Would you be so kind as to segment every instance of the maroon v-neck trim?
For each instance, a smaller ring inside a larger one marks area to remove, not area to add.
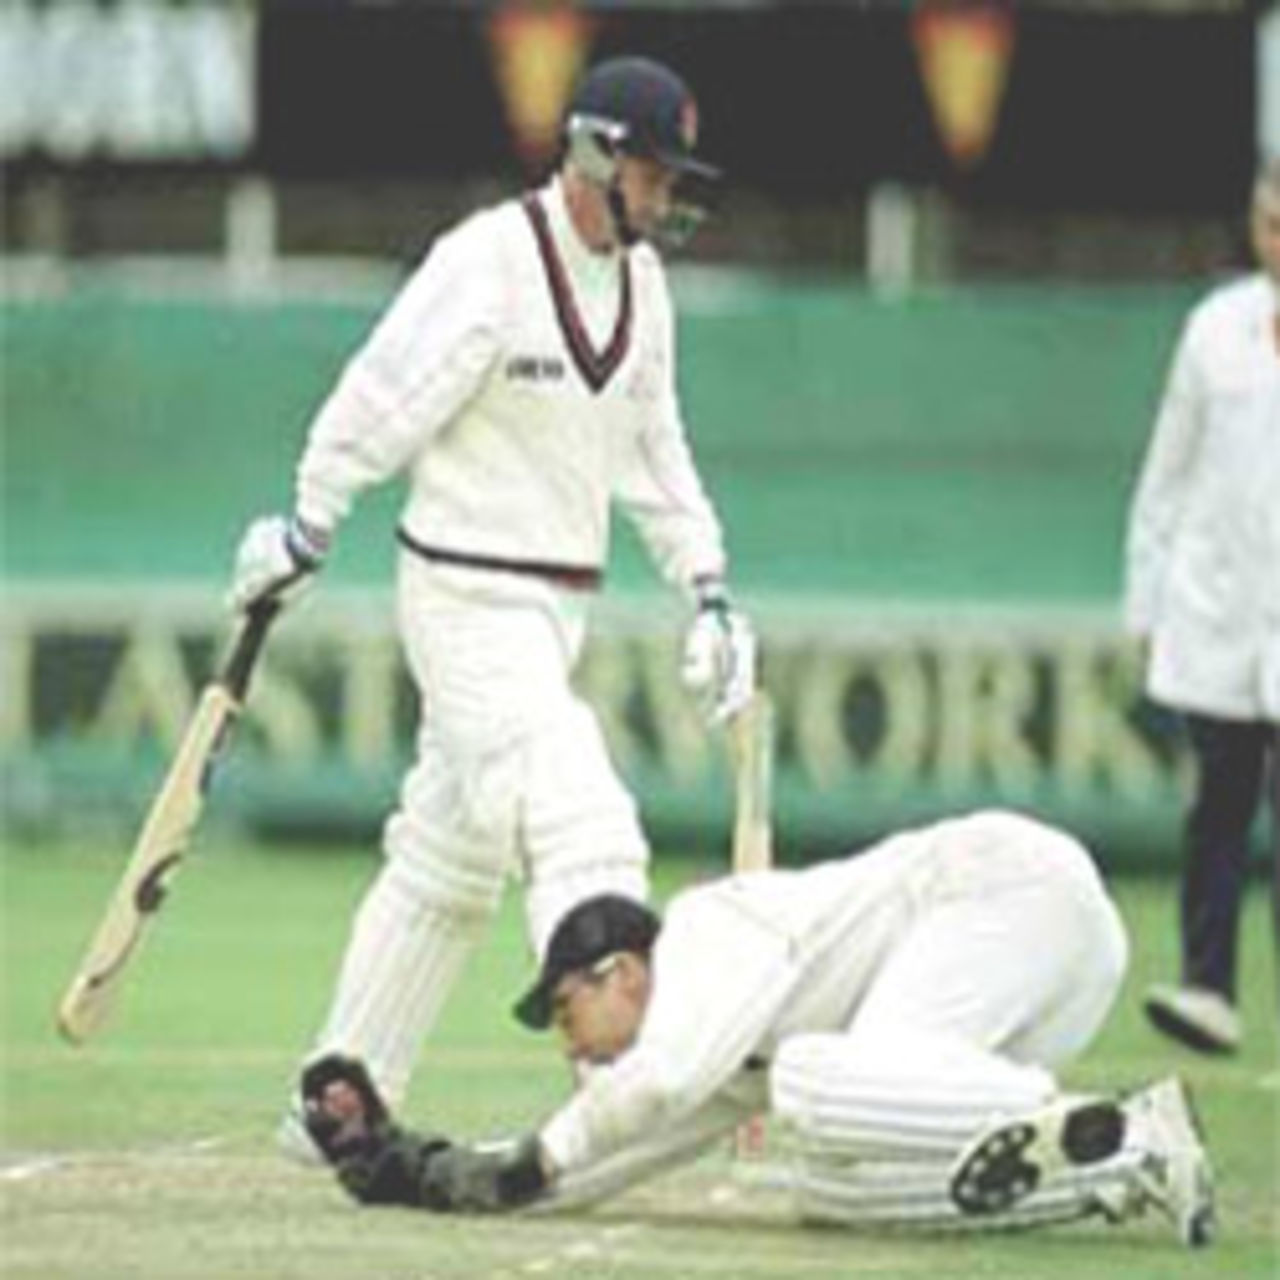
[[[551,293],[559,325],[574,362],[584,380],[595,394],[601,391],[626,357],[630,346],[633,316],[630,263],[624,252],[621,264],[621,303],[611,338],[603,351],[596,352],[577,307],[567,273],[555,245],[545,211],[537,197],[531,194],[522,199],[522,205],[532,227]]]

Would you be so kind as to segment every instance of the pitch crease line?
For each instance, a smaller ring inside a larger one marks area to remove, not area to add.
[[[74,1167],[83,1167],[116,1161],[145,1162],[206,1153],[224,1147],[232,1140],[231,1135],[213,1135],[179,1144],[155,1148],[87,1151],[53,1155],[42,1155],[0,1168],[0,1182],[16,1182],[28,1180]]]

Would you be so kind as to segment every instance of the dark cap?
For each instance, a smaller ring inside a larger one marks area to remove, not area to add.
[[[698,134],[698,108],[691,91],[677,74],[657,61],[641,57],[621,57],[603,61],[591,69],[579,83],[571,99],[567,115],[602,119],[623,127],[625,133],[619,144],[624,153],[650,157],[677,171],[708,178],[718,177],[718,170],[693,156]]]
[[[563,978],[576,971],[587,969],[609,956],[623,951],[648,956],[660,928],[660,919],[651,909],[636,900],[616,895],[601,895],[586,900],[571,909],[561,920],[551,936],[537,981],[514,1006],[513,1013],[520,1022],[535,1030],[546,1029],[551,1023],[553,993]]]

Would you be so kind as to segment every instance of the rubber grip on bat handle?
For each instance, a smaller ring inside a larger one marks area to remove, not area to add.
[[[246,610],[244,619],[221,668],[219,681],[237,702],[243,702],[253,670],[270,626],[280,609],[280,601],[270,598],[255,603]]]

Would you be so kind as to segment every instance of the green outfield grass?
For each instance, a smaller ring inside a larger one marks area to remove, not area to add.
[[[121,850],[9,849],[4,856],[2,1274],[15,1277],[579,1277],[975,1276],[1076,1277],[1275,1276],[1280,1265],[1280,1099],[1276,1071],[1275,979],[1264,896],[1253,891],[1244,936],[1247,1048],[1235,1060],[1205,1061],[1168,1046],[1143,1026],[1134,997],[1147,980],[1172,973],[1174,893],[1169,881],[1122,881],[1116,891],[1134,937],[1134,963],[1124,997],[1095,1048],[1069,1077],[1083,1087],[1127,1086],[1176,1070],[1193,1082],[1207,1127],[1221,1183],[1222,1242],[1204,1254],[1185,1253],[1155,1218],[1121,1228],[1089,1224],[1022,1236],[932,1240],[808,1230],[791,1225],[783,1198],[735,1182],[727,1159],[717,1158],[636,1192],[595,1215],[549,1220],[444,1220],[402,1211],[362,1211],[345,1201],[324,1174],[287,1165],[274,1155],[270,1136],[296,1061],[323,1009],[354,904],[374,862],[345,853],[206,847],[184,873],[130,979],[118,1017],[98,1042],[77,1051],[59,1042],[52,1029],[52,1009],[121,864]],[[420,1071],[409,1110],[415,1119],[474,1136],[524,1127],[550,1107],[566,1085],[552,1046],[514,1026],[505,1012],[526,971],[515,892],[452,1001]],[[663,864],[662,892],[707,869],[688,859]]]

